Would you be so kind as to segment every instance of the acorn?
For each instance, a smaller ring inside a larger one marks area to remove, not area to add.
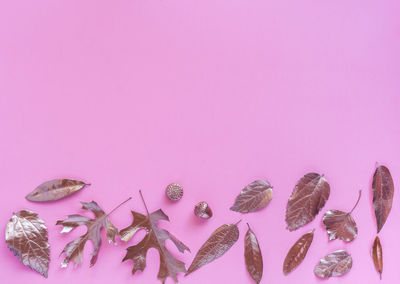
[[[203,201],[197,204],[194,209],[194,214],[198,217],[204,219],[208,219],[212,217],[213,215],[212,211],[207,202]]]
[[[166,189],[166,194],[169,200],[170,199],[172,201],[177,201],[181,199],[183,195],[183,190],[182,186],[176,183],[172,183],[168,185]]]

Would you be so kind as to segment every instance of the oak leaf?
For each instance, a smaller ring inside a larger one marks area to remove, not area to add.
[[[203,266],[219,258],[227,252],[237,241],[239,237],[239,231],[237,225],[240,221],[235,224],[225,224],[216,229],[202,246],[197,253],[186,274],[187,275],[193,272]]]
[[[296,268],[304,259],[308,251],[313,240],[314,234],[314,230],[311,230],[313,231],[307,233],[300,237],[290,249],[284,261],[283,268],[283,272],[286,276],[288,274]]]
[[[132,211],[134,219],[132,224],[126,228],[120,231],[121,240],[126,241],[130,240],[136,232],[142,229],[146,231],[145,237],[138,244],[127,248],[127,252],[123,260],[124,261],[130,259],[135,263],[131,274],[135,274],[138,270],[143,271],[146,266],[146,256],[147,252],[150,248],[154,248],[159,252],[160,258],[160,266],[158,274],[158,278],[164,283],[167,277],[172,277],[176,283],[177,281],[177,272],[186,272],[185,264],[181,261],[175,258],[165,247],[165,240],[170,239],[182,254],[186,250],[190,252],[190,249],[165,229],[158,227],[158,221],[162,220],[169,221],[168,216],[160,209],[150,214],[147,207],[140,190],[140,192],[147,214],[145,215]]]
[[[256,236],[248,224],[248,230],[245,236],[245,251],[244,256],[247,270],[254,281],[258,284],[261,280],[263,272],[263,262],[261,250]]]
[[[12,251],[24,265],[28,266],[42,275],[47,278],[48,274],[47,275],[50,258],[50,252],[48,240],[48,232],[43,220],[39,218],[37,213],[27,210],[21,210],[13,215],[6,227],[6,242],[11,251]]]
[[[261,180],[256,180],[245,187],[236,198],[234,205],[229,210],[245,213],[257,211],[267,206],[272,199],[273,195],[272,187],[267,181]]]
[[[349,242],[353,240],[357,237],[358,233],[358,229],[356,223],[352,217],[351,214],[359,203],[361,195],[361,191],[360,189],[358,199],[356,203],[350,212],[345,212],[338,210],[330,210],[325,213],[323,219],[323,223],[329,235],[329,240],[340,239],[344,241]]]
[[[389,214],[391,210],[392,206],[394,191],[394,185],[392,177],[388,168],[382,165],[377,167],[373,177],[372,189],[373,195],[373,205],[375,212],[376,219],[377,225],[377,233],[379,233],[386,221]]]
[[[333,277],[340,276],[348,272],[352,267],[352,259],[349,253],[343,250],[339,250],[327,255],[319,261],[314,270],[315,275],[322,278],[328,278]]]
[[[83,183],[85,182],[69,179],[56,179],[45,182],[41,184],[30,193],[26,197],[26,199],[31,201],[38,202],[55,201],[66,197],[80,190],[89,184]]]
[[[324,206],[330,194],[330,187],[326,179],[322,176],[316,173],[309,173],[299,180],[292,193],[288,201],[286,211],[286,217],[287,229],[291,231],[295,230],[311,222]]]
[[[63,227],[61,233],[67,233],[81,225],[85,225],[87,228],[87,232],[83,235],[67,244],[61,253],[61,254],[65,253],[65,258],[60,267],[67,267],[68,263],[73,260],[76,268],[82,261],[82,256],[85,244],[88,240],[92,241],[94,249],[90,263],[90,267],[96,263],[102,242],[101,233],[101,229],[105,229],[107,238],[110,243],[112,242],[116,245],[115,236],[118,235],[118,229],[109,221],[108,216],[123,204],[131,199],[131,197],[113,209],[108,215],[103,211],[95,201],[87,203],[85,202],[81,202],[83,209],[91,211],[95,216],[95,219],[91,219],[87,217],[77,214],[69,215],[67,219],[57,221],[56,225],[62,225]]]

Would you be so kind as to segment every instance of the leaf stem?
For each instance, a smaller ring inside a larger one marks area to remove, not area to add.
[[[121,203],[106,215],[107,216],[109,216],[111,214],[120,207],[127,202],[133,198],[131,197],[130,197]]]
[[[249,230],[251,230],[250,225],[249,227],[249,223],[246,223],[248,227]]]
[[[361,194],[362,190],[359,190],[359,195],[356,203],[350,212],[350,215],[352,213],[357,206],[360,200],[361,196]]]
[[[238,222],[233,225],[237,225],[243,220],[239,220]]]
[[[147,214],[148,216],[149,214],[149,212],[146,204],[141,190],[139,190],[140,195],[143,203],[145,207]]]

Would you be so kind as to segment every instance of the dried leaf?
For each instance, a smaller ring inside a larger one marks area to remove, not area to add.
[[[330,191],[330,186],[324,177],[316,173],[309,173],[300,179],[288,201],[286,212],[286,217],[287,229],[291,231],[295,230],[307,224],[312,221],[323,207],[329,197]]]
[[[253,212],[261,209],[268,205],[271,200],[273,196],[272,188],[270,184],[266,181],[262,180],[256,180],[245,187],[241,192],[236,198],[235,203],[230,209],[230,210],[244,213]]]
[[[26,196],[26,199],[31,201],[40,202],[53,201],[61,199],[66,197],[80,190],[87,185],[91,185],[80,181],[68,179],[54,179],[56,180],[51,180],[43,183],[39,185],[39,186]]]
[[[376,219],[377,225],[377,233],[379,233],[385,223],[390,212],[391,211],[394,192],[394,185],[392,177],[388,168],[384,166],[378,166],[374,174],[373,179],[372,187],[373,195],[373,204],[375,212]]]
[[[48,240],[48,232],[43,220],[39,218],[38,214],[34,212],[26,210],[21,210],[13,215],[6,227],[6,242],[11,251],[12,251],[24,265],[28,266],[42,275],[47,278],[48,274],[47,275],[50,258],[50,252]]]
[[[224,254],[237,242],[239,235],[239,231],[237,225],[240,221],[235,224],[225,224],[216,229],[202,246],[197,253],[186,274],[187,275],[220,257]]]
[[[327,255],[319,261],[314,270],[315,275],[322,278],[326,278],[340,276],[348,272],[352,267],[352,259],[350,255],[345,251],[343,250],[339,250]]]
[[[374,265],[376,269],[380,275],[380,279],[382,279],[383,263],[383,259],[382,248],[379,237],[377,235],[376,237],[373,244],[371,252],[374,263]]]
[[[329,240],[340,239],[349,242],[353,240],[357,237],[358,233],[358,229],[356,224],[354,220],[351,215],[354,210],[358,204],[361,196],[361,191],[360,189],[358,199],[356,203],[351,211],[347,213],[339,210],[330,210],[325,213],[323,219],[323,223],[329,235]]]
[[[102,241],[101,232],[102,227],[106,230],[106,234],[108,241],[116,244],[115,240],[115,236],[118,235],[118,229],[109,221],[108,216],[123,204],[131,199],[131,197],[113,209],[108,215],[103,211],[96,202],[93,201],[88,203],[81,202],[83,209],[92,211],[95,216],[95,219],[91,219],[81,215],[76,214],[67,216],[69,217],[65,220],[61,220],[57,221],[56,225],[62,225],[63,227],[61,233],[67,233],[81,225],[85,225],[87,228],[87,232],[83,235],[67,244],[61,253],[65,253],[65,258],[60,267],[67,267],[68,263],[73,260],[76,268],[82,261],[82,256],[85,244],[88,240],[92,241],[94,249],[90,263],[90,266],[93,266],[97,260]]]
[[[312,230],[312,231],[305,234],[299,238],[289,251],[284,261],[283,268],[283,272],[286,276],[288,274],[296,268],[304,259],[308,251],[313,240],[314,234],[314,230]]]
[[[248,230],[245,237],[245,251],[244,256],[247,270],[254,281],[258,284],[261,280],[263,272],[263,261],[261,252],[258,241],[254,233],[250,227],[248,223]]]
[[[182,254],[186,250],[190,252],[189,248],[180,241],[168,231],[158,227],[157,223],[161,220],[169,221],[168,216],[160,209],[150,214],[145,203],[141,191],[140,193],[148,215],[143,215],[139,213],[132,211],[134,219],[132,224],[126,228],[120,231],[120,236],[123,241],[127,241],[132,238],[136,232],[142,229],[146,229],[146,235],[143,240],[136,245],[127,248],[127,252],[123,260],[124,261],[131,259],[135,263],[131,274],[135,274],[139,270],[143,271],[146,266],[146,256],[147,252],[150,248],[154,248],[159,252],[160,258],[160,266],[158,276],[159,279],[164,283],[167,277],[170,276],[177,282],[177,272],[186,272],[185,264],[181,261],[175,258],[165,247],[165,240],[170,239]]]

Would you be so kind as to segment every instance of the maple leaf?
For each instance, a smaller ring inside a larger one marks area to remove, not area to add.
[[[169,221],[168,216],[160,209],[150,214],[148,210],[141,191],[139,191],[147,213],[147,216],[133,211],[132,212],[134,219],[132,224],[126,228],[120,231],[121,240],[126,241],[132,238],[136,232],[142,229],[146,230],[146,234],[142,241],[136,245],[128,247],[126,255],[123,259],[123,261],[130,259],[134,261],[134,267],[131,274],[135,274],[138,270],[143,271],[146,266],[146,256],[147,252],[150,248],[154,248],[159,252],[160,258],[160,268],[157,276],[164,284],[167,277],[169,276],[173,278],[175,282],[178,282],[177,277],[177,273],[180,272],[186,273],[185,263],[175,258],[165,247],[165,242],[168,238],[173,242],[180,252],[182,253],[186,250],[190,252],[190,249],[165,229],[158,227],[157,223],[161,220]]]
[[[60,267],[67,267],[68,263],[73,260],[76,268],[82,261],[82,256],[85,244],[88,240],[92,241],[94,249],[90,263],[90,266],[93,266],[97,260],[102,241],[101,234],[101,229],[105,228],[108,241],[116,244],[115,240],[115,236],[118,235],[118,229],[108,220],[108,216],[123,204],[131,199],[131,197],[113,209],[108,215],[103,211],[95,201],[87,203],[85,202],[81,202],[83,210],[84,209],[92,211],[96,218],[94,220],[81,215],[76,214],[67,216],[69,217],[65,220],[61,220],[57,221],[56,225],[62,225],[63,227],[61,233],[67,233],[81,225],[85,225],[87,228],[87,232],[83,235],[67,244],[61,253],[65,253],[66,256]]]

